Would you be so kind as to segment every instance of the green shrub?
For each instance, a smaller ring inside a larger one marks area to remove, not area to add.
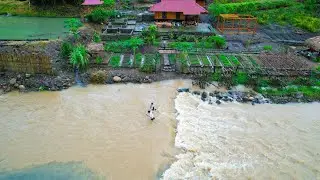
[[[112,6],[113,8],[115,4],[115,0],[103,0],[104,2],[103,6],[111,8]]]
[[[99,34],[96,32],[94,32],[93,39],[94,42],[97,43],[101,42],[101,38]]]
[[[90,22],[99,23],[105,22],[105,21],[111,17],[114,17],[115,15],[115,11],[113,10],[106,10],[101,8],[97,8],[93,10],[87,17]]]
[[[266,45],[262,47],[264,48],[263,49],[266,51],[272,51],[273,47],[270,45]]]
[[[145,43],[153,45],[155,43],[158,36],[158,29],[156,25],[152,25],[142,31],[142,38],[144,39]]]
[[[105,49],[106,51],[115,52],[123,52],[128,50],[132,50],[135,54],[136,49],[144,45],[144,41],[140,38],[134,37],[127,40],[122,41],[118,41],[110,43],[108,43],[105,45]]]
[[[311,17],[307,16],[298,16],[294,18],[293,17],[293,21],[292,19],[294,25],[301,28],[305,29],[311,32],[316,32],[320,31],[320,18]]]
[[[247,73],[243,72],[239,72],[235,74],[232,78],[232,80],[233,84],[237,85],[238,84],[242,84],[244,85],[248,83],[249,79],[249,77]]]
[[[64,58],[68,58],[70,55],[72,51],[73,47],[71,43],[69,42],[64,41],[61,46],[61,51],[60,49],[61,53],[61,56]]]
[[[90,75],[90,82],[93,83],[100,84],[104,84],[107,78],[107,76],[106,72],[105,72],[101,70],[93,72]]]
[[[96,58],[96,63],[99,64],[101,64],[103,62],[103,58],[99,56]]]
[[[187,42],[173,42],[169,44],[169,47],[176,49],[180,51],[189,51],[193,49],[193,43]]]
[[[72,18],[64,21],[66,29],[67,28],[68,28],[70,33],[74,35],[75,38],[79,37],[78,36],[79,31],[78,33],[78,31],[81,26],[83,25],[80,20],[75,18]]]
[[[109,65],[114,68],[120,67],[120,60],[121,60],[119,55],[115,55],[117,56],[112,56],[110,59]]]
[[[74,48],[73,49],[70,56],[70,63],[75,67],[81,69],[85,69],[88,65],[88,54],[85,48],[85,46],[80,44],[81,45],[78,45]]]
[[[217,73],[212,73],[211,80],[214,81],[220,82],[222,78],[222,77],[221,73],[215,72]]]

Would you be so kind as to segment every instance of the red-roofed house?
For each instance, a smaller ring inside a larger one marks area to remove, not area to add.
[[[99,5],[103,4],[103,1],[97,0],[85,0],[83,4],[82,2],[82,5],[93,6]]]
[[[196,2],[196,0],[160,0],[162,1],[158,3],[153,5],[149,10],[149,11],[154,12],[154,16],[155,20],[170,21],[176,20],[181,21],[196,21],[199,19],[199,15],[202,14],[207,13],[207,10]]]

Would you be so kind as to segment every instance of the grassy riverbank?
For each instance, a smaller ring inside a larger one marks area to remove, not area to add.
[[[270,98],[273,102],[277,103],[300,102],[307,102],[320,101],[320,67],[314,70],[312,77],[299,77],[295,78],[281,79],[269,77],[257,77],[253,78],[244,72],[240,72],[235,74],[230,78],[223,77],[220,73],[215,73],[210,77],[209,81],[217,81],[224,85],[228,86],[245,85],[251,87],[256,91],[260,93],[264,96]]]
[[[29,5],[28,1],[8,0],[0,0],[0,14],[6,14],[8,13],[14,15],[26,16],[47,17],[79,17],[80,15],[81,10],[81,6],[64,5],[65,6],[56,6],[52,7],[52,6],[44,8],[44,7],[29,6]]]

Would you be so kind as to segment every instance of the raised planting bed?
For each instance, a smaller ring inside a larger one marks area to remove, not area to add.
[[[237,57],[233,56],[229,56],[228,59],[236,66],[241,66],[241,64],[238,59]]]
[[[125,54],[124,57],[122,64],[122,67],[131,67],[132,66],[132,62],[130,56],[131,58],[131,54]]]
[[[217,56],[216,55],[212,55],[210,56],[209,56],[211,60],[213,66],[221,66],[220,62],[219,61]]]
[[[260,66],[252,56],[247,56],[247,57],[255,68],[260,68]]]
[[[149,54],[145,54],[145,57],[144,62],[140,68],[140,71],[144,72],[149,73],[155,72],[156,68],[156,65],[157,59],[156,55]]]
[[[211,66],[211,64],[207,57],[208,56],[202,55],[198,55],[199,59],[202,61],[203,66]]]
[[[134,58],[134,67],[135,67],[139,68],[141,65],[143,55],[141,53],[137,53]]]
[[[114,55],[110,58],[109,65],[111,67],[116,68],[120,67],[120,55]]]
[[[191,66],[197,66],[201,65],[199,60],[197,56],[198,55],[190,55],[189,53],[188,57],[190,65]]]
[[[221,55],[218,56],[220,61],[221,62],[223,66],[229,67],[233,66],[232,65],[229,61],[226,55],[221,54]]]
[[[176,64],[176,54],[168,54],[170,64],[172,65]]]

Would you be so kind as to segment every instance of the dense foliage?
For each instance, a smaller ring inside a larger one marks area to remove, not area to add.
[[[70,55],[70,62],[75,68],[84,69],[87,67],[89,61],[88,58],[88,54],[84,45],[77,45],[72,51]]]
[[[156,68],[156,64],[159,62],[160,56],[159,54],[149,55],[148,53],[146,56],[145,54],[145,59],[143,64],[142,65],[139,70],[143,72],[150,73],[155,72]]]
[[[135,37],[134,37],[127,40],[121,41],[117,41],[109,43],[106,44],[105,49],[106,51],[115,52],[123,52],[125,51],[132,50],[135,55],[136,50],[143,45],[144,45],[144,43],[143,39]]]
[[[65,21],[65,27],[69,29],[69,32],[73,34],[76,38],[77,37],[79,28],[83,25],[80,20],[75,18],[72,18]]]
[[[68,58],[70,55],[72,51],[73,47],[71,43],[66,41],[64,42],[63,42],[61,46],[61,50],[60,53],[61,51],[61,56],[64,58]]]
[[[115,0],[103,0],[104,2],[104,6],[107,7],[111,8],[112,7],[115,5]]]
[[[92,22],[99,23],[104,22],[110,18],[115,16],[116,12],[113,10],[106,10],[102,8],[98,8],[94,9],[89,15],[87,15],[88,20]]]
[[[101,38],[99,34],[96,32],[94,32],[93,39],[94,42],[97,43],[101,42]]]
[[[155,43],[158,36],[158,29],[156,25],[152,25],[142,31],[142,37],[147,44],[149,44],[153,45]]]

